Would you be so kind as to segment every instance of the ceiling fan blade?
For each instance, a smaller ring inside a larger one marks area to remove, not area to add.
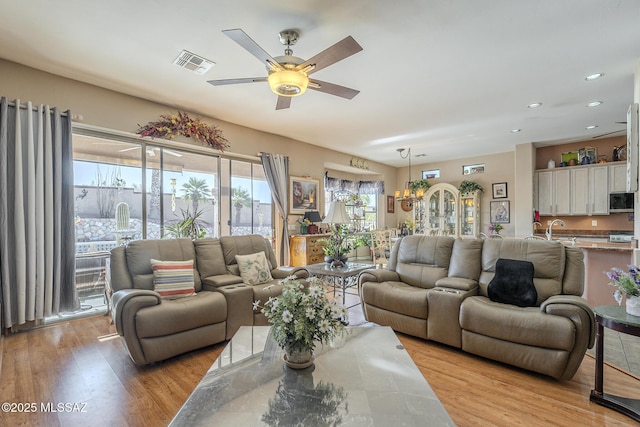
[[[313,79],[310,79],[310,84],[307,88],[333,95],[348,99],[354,98],[360,91],[349,88],[331,83],[321,81]]]
[[[614,134],[622,132],[626,132],[626,130],[624,129],[616,131],[615,131],[599,135],[591,137],[593,138],[591,139],[595,139],[600,138],[605,136]]]
[[[230,29],[228,30],[223,30],[222,32],[241,46],[258,59],[268,67],[272,64],[278,65],[276,60],[264,50],[241,29]]]
[[[277,102],[276,105],[276,110],[286,109],[290,107],[292,97],[278,96]]]
[[[267,77],[258,77],[254,78],[246,78],[230,79],[212,80],[206,81],[215,86],[246,83],[258,82],[262,82],[267,81]]]
[[[344,39],[340,41],[314,56],[298,66],[297,69],[303,69],[308,66],[313,65],[315,67],[306,74],[312,74],[335,63],[363,50],[363,48],[350,35]]]

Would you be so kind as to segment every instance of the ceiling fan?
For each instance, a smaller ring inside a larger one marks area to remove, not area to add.
[[[268,73],[267,77],[242,78],[234,79],[210,80],[209,83],[215,86],[244,83],[261,82],[268,82],[272,91],[278,95],[276,110],[285,109],[290,107],[292,97],[302,95],[307,88],[348,99],[355,97],[360,91],[342,86],[309,78],[309,75],[363,50],[361,46],[350,36],[347,37],[307,60],[293,56],[291,46],[295,44],[299,37],[299,31],[292,29],[283,30],[279,34],[281,43],[286,46],[283,56],[272,57],[265,51],[241,29],[231,29],[221,31],[266,65]]]

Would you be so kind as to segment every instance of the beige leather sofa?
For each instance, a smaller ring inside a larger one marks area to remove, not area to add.
[[[582,297],[584,280],[583,254],[579,248],[565,247],[561,243],[536,240],[504,239],[473,240],[414,235],[405,237],[396,243],[391,253],[388,270],[367,270],[359,276],[359,287],[365,318],[369,321],[388,326],[400,332],[453,346],[474,354],[560,379],[570,379],[578,368],[587,349],[593,347],[595,336],[595,321],[593,311]],[[537,301],[534,307],[524,307],[492,301],[488,296],[487,288],[495,274],[495,264],[501,258],[530,261],[534,265],[533,283],[537,292]]]
[[[301,278],[308,277],[305,269],[279,268],[271,245],[262,236],[252,235],[248,236],[228,236],[217,239],[209,238],[193,241],[186,239],[146,240],[132,241],[128,245],[115,248],[111,251],[110,264],[110,285],[113,291],[112,300],[112,315],[117,331],[134,362],[139,366],[166,359],[182,353],[230,339],[241,325],[267,325],[267,319],[260,313],[255,315],[251,304],[256,300],[265,301],[270,296],[278,296],[283,290],[277,281],[293,274]],[[154,289],[151,259],[174,261],[194,260],[195,295],[177,299],[162,299]],[[263,251],[272,268],[271,273],[273,281],[257,285],[246,285],[241,278],[235,256],[252,254]]]

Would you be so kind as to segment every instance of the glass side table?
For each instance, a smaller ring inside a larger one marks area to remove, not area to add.
[[[593,402],[617,411],[626,415],[640,422],[640,400],[627,398],[604,393],[603,391],[604,363],[604,327],[620,332],[636,336],[640,336],[640,317],[630,315],[626,313],[625,307],[613,306],[596,306],[594,310],[597,324],[595,378],[595,389],[591,391],[590,400]]]

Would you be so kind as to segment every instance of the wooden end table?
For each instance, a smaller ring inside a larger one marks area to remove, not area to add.
[[[604,362],[604,327],[620,332],[636,336],[640,336],[640,317],[630,315],[626,313],[625,307],[613,306],[599,306],[594,309],[597,324],[596,347],[595,384],[595,389],[591,391],[590,398],[591,401],[624,414],[640,422],[640,400],[622,397],[609,394],[603,392]]]

